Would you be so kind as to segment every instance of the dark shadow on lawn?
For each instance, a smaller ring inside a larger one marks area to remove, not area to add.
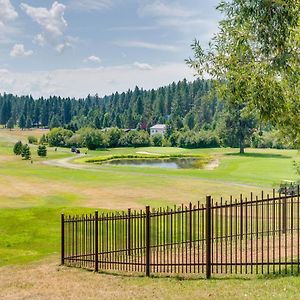
[[[281,271],[280,273],[277,269],[274,274],[273,272],[272,274],[272,267],[270,264],[270,274],[263,274],[258,276],[258,279],[277,279],[287,277],[299,277],[300,273],[300,268],[298,268],[298,265],[294,265],[293,268],[291,266],[287,266],[285,269],[285,266],[282,266]]]
[[[237,153],[225,153],[225,155],[230,156],[250,157],[261,158],[279,158],[288,159],[292,157],[290,156],[280,154],[264,153],[243,153],[245,154]]]

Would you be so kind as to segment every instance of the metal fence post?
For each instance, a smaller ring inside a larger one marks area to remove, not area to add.
[[[128,212],[128,222],[127,226],[128,230],[127,235],[127,255],[131,256],[131,210],[129,207]]]
[[[146,241],[146,254],[146,276],[150,277],[150,239],[151,235],[150,230],[150,207],[148,206],[146,206]]]
[[[61,265],[64,265],[65,250],[64,247],[65,249],[65,245],[64,242],[65,244],[64,231],[65,233],[64,226],[64,215],[62,212],[61,217]]]
[[[206,199],[206,238],[205,236],[206,242],[206,278],[209,279],[211,278],[211,196],[207,196]]]
[[[95,214],[95,234],[94,238],[95,244],[95,272],[98,272],[99,270],[99,265],[98,261],[99,263],[98,252],[99,252],[98,249],[99,248],[98,245],[98,225],[99,227],[98,220],[99,220],[98,217],[98,211],[96,211]]]

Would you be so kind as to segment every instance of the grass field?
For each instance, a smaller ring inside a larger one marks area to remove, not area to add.
[[[251,192],[258,193],[262,190],[269,191],[285,179],[298,179],[293,167],[293,160],[299,160],[297,150],[273,150],[246,149],[246,155],[239,155],[237,149],[198,149],[192,150],[173,148],[133,148],[111,149],[104,151],[88,151],[88,157],[99,157],[115,155],[133,155],[146,152],[163,155],[181,154],[188,155],[208,155],[219,161],[219,166],[213,170],[179,170],[137,167],[85,164],[70,161],[74,156],[66,149],[48,149],[48,157],[44,159],[37,158],[35,146],[32,146],[33,162],[24,161],[12,154],[13,143],[20,139],[25,141],[28,135],[40,136],[46,132],[42,130],[28,131],[10,131],[0,128],[0,264],[2,271],[0,277],[0,290],[13,299],[27,297],[30,293],[36,298],[59,298],[59,295],[72,295],[76,298],[91,298],[102,295],[104,299],[121,298],[164,298],[168,299],[190,298],[233,299],[252,298],[296,299],[300,281],[297,277],[274,277],[270,279],[259,277],[215,279],[209,282],[202,280],[192,280],[131,278],[107,275],[97,275],[82,271],[58,267],[59,261],[60,213],[84,213],[99,210],[120,210],[129,208],[140,209],[147,205],[154,207],[200,201],[204,201],[206,195],[210,193],[216,201],[222,196],[226,198],[230,195],[238,197],[240,193],[247,194]],[[68,281],[67,288],[63,285],[62,281]],[[53,291],[53,284],[58,287]],[[39,283],[43,289],[37,288]]]

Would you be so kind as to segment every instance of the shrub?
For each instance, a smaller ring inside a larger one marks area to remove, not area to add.
[[[49,145],[49,146],[54,147],[65,147],[67,143],[67,140],[71,138],[73,134],[73,132],[72,131],[61,128],[54,128],[48,133],[47,137]]]
[[[164,137],[160,134],[156,134],[152,136],[151,139],[153,145],[157,147],[158,147],[162,146],[163,138]]]
[[[22,156],[24,160],[29,160],[31,157],[31,152],[29,146],[26,144],[22,146],[21,156]]]
[[[18,141],[14,146],[13,151],[15,155],[21,155],[22,151],[22,149],[23,145],[21,141]]]
[[[42,157],[46,157],[47,155],[47,149],[45,145],[39,145],[37,151],[38,156]]]
[[[32,136],[28,136],[28,143],[31,144],[37,144],[38,141],[36,137]]]

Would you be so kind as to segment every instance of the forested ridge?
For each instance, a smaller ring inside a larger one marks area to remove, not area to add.
[[[223,101],[216,96],[212,81],[201,79],[190,82],[183,80],[155,90],[144,90],[137,87],[133,90],[102,97],[88,95],[85,99],[64,98],[53,96],[46,98],[34,99],[30,96],[16,96],[9,94],[0,95],[0,124],[9,128],[18,126],[22,129],[36,127],[44,127],[55,128],[62,127],[73,132],[86,128],[104,129],[114,127],[124,129],[133,129],[149,131],[150,127],[157,123],[164,123],[168,126],[164,144],[168,145],[192,148],[206,146],[226,146],[243,147],[251,145],[257,147],[283,147],[276,134],[270,132],[270,128],[264,127],[264,135],[254,112],[247,111],[243,106],[232,108],[226,106]],[[119,145],[135,144],[128,141]]]
[[[88,95],[85,99],[77,99],[63,98],[54,96],[47,98],[34,99],[30,96],[22,96],[20,97],[9,94],[0,95],[0,124],[6,125],[11,118],[14,125],[18,124],[22,128],[35,126],[46,127],[54,127],[63,126],[72,128],[76,130],[82,127],[90,126],[98,128],[114,127],[133,129],[147,129],[155,123],[162,123],[171,122],[175,128],[181,128],[186,124],[191,130],[196,126],[200,128],[205,125],[211,125],[215,119],[218,112],[222,111],[222,104],[216,97],[208,98],[206,96],[211,88],[211,82],[204,80],[197,80],[190,82],[184,80],[156,90],[146,91],[137,87],[133,90],[122,93],[117,92],[109,96],[100,97]]]

